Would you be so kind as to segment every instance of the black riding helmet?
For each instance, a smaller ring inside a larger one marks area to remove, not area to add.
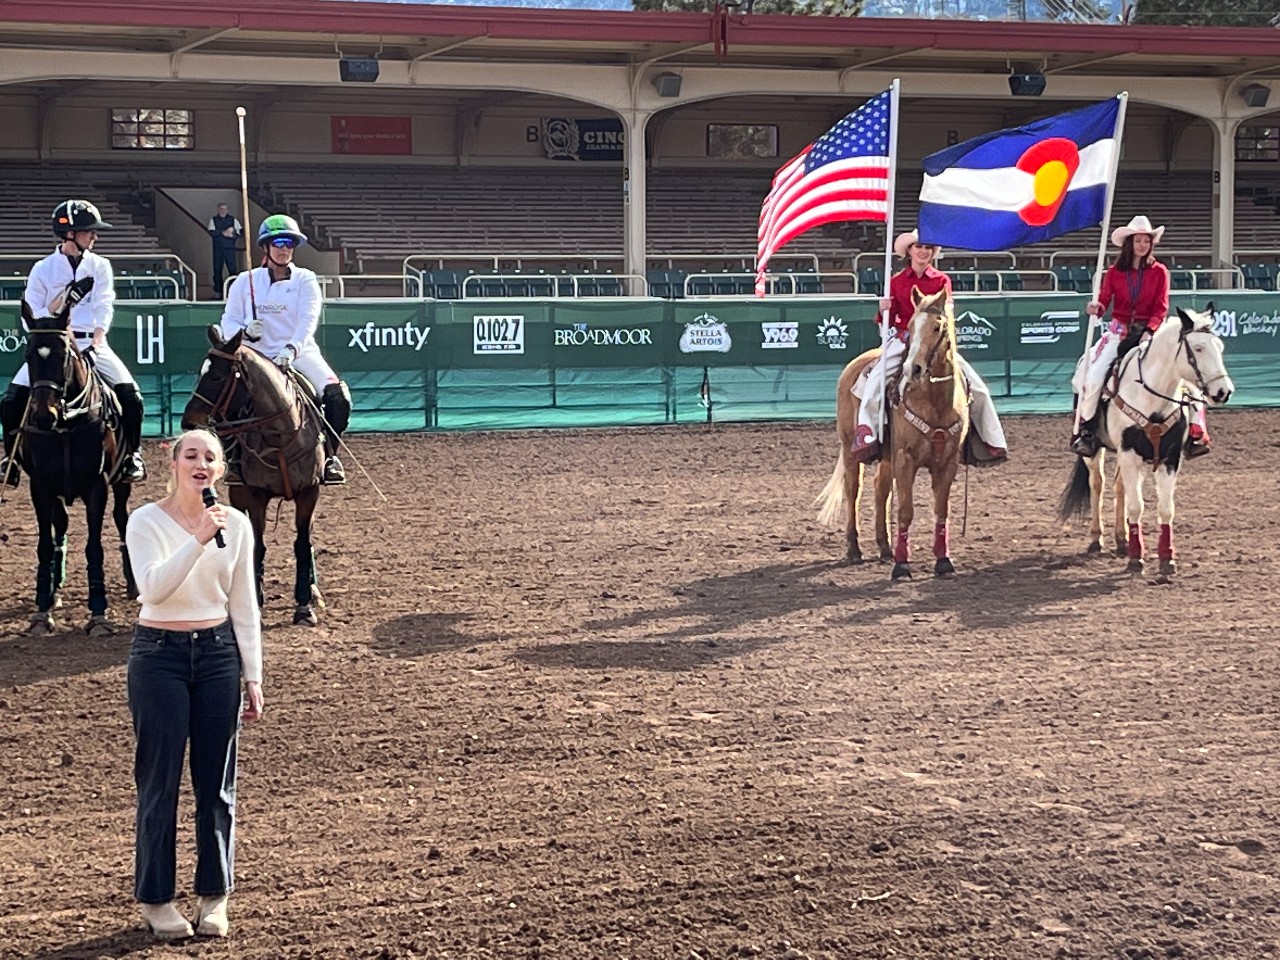
[[[63,202],[56,207],[52,214],[51,223],[54,235],[63,240],[69,232],[99,230],[113,226],[102,220],[99,210],[93,203],[82,199],[71,199]]]

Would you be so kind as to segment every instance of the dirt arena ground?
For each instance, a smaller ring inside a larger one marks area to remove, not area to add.
[[[1275,631],[1280,411],[1222,411],[1214,456],[1186,469],[1178,498],[1181,571],[1172,585],[1126,577],[1120,559],[1083,557],[1084,529],[1063,530],[1050,518],[1069,466],[1062,418],[1009,420],[1014,463],[969,477],[968,533],[952,535],[958,577],[890,583],[888,565],[841,566],[842,534],[819,527],[809,506],[834,464],[834,427],[816,424],[582,432],[354,438],[353,448],[391,500],[381,504],[362,480],[323,498],[317,543],[328,608],[318,629],[290,625],[291,532],[284,522],[270,537],[266,717],[242,737],[239,857],[231,939],[158,947],[141,931],[132,900],[132,738],[123,690],[127,635],[91,642],[76,628],[46,639],[25,638],[35,555],[24,492],[0,508],[0,957],[457,958],[814,958],[1260,958],[1280,955],[1280,664]],[[84,577],[77,539],[66,613],[83,622]],[[181,807],[180,879],[190,882],[190,794]],[[916,558],[928,557],[928,508],[915,526]],[[125,624],[134,612],[117,585],[112,615]]]

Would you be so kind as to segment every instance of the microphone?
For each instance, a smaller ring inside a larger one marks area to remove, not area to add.
[[[214,506],[217,502],[217,498],[210,487],[205,487],[201,493],[203,503],[206,508]],[[215,534],[215,542],[219,548],[225,548],[225,541],[222,530],[218,530]]]

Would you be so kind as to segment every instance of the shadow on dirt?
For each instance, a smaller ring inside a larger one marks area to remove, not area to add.
[[[123,667],[128,658],[132,623],[123,623],[113,618],[117,633],[106,638],[90,639],[79,626],[71,627],[63,613],[58,631],[42,638],[13,633],[0,635],[0,676],[5,684],[20,686],[58,678],[95,673],[112,667]],[[76,613],[77,619],[82,622],[87,616]]]
[[[740,639],[725,641],[708,638],[700,640],[669,640],[660,638],[650,641],[589,641],[544,645],[515,652],[512,658],[533,666],[590,670],[616,670],[629,669],[676,672],[696,669],[726,659],[742,656],[781,642],[782,638],[768,639]]]
[[[1087,575],[1062,570],[1055,557],[1014,557],[1000,564],[967,571],[949,579],[932,576],[932,557],[917,562],[914,579],[893,583],[889,564],[869,563],[856,568],[833,562],[796,565],[774,564],[747,571],[694,581],[675,591],[681,602],[673,608],[642,610],[584,624],[592,632],[606,634],[641,627],[655,636],[649,644],[686,638],[700,643],[726,632],[802,612],[831,607],[832,622],[854,626],[872,624],[903,614],[949,614],[970,629],[1007,628],[1021,621],[1069,616],[1064,607],[1076,606],[1085,611],[1091,603],[1130,585],[1131,581],[1102,564]]]
[[[114,933],[77,942],[58,948],[26,955],[26,960],[98,960],[102,958],[127,957],[136,954],[150,954],[158,945],[157,940],[146,931],[138,927],[125,927]],[[193,944],[198,941],[185,941]]]
[[[374,629],[370,648],[373,652],[387,657],[408,658],[419,657],[467,648],[481,644],[497,642],[502,638],[495,635],[478,636],[473,633],[460,633],[455,626],[474,620],[471,616],[464,614],[436,614],[418,613],[399,617],[379,623]]]

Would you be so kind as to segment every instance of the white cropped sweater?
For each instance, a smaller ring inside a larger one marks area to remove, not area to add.
[[[134,510],[129,517],[125,538],[142,605],[139,618],[156,623],[180,621],[209,621],[229,617],[235,634],[245,681],[262,681],[262,650],[260,613],[257,601],[253,561],[254,542],[250,520],[238,510],[228,508],[223,549],[212,540],[204,546],[156,503],[148,503]]]

